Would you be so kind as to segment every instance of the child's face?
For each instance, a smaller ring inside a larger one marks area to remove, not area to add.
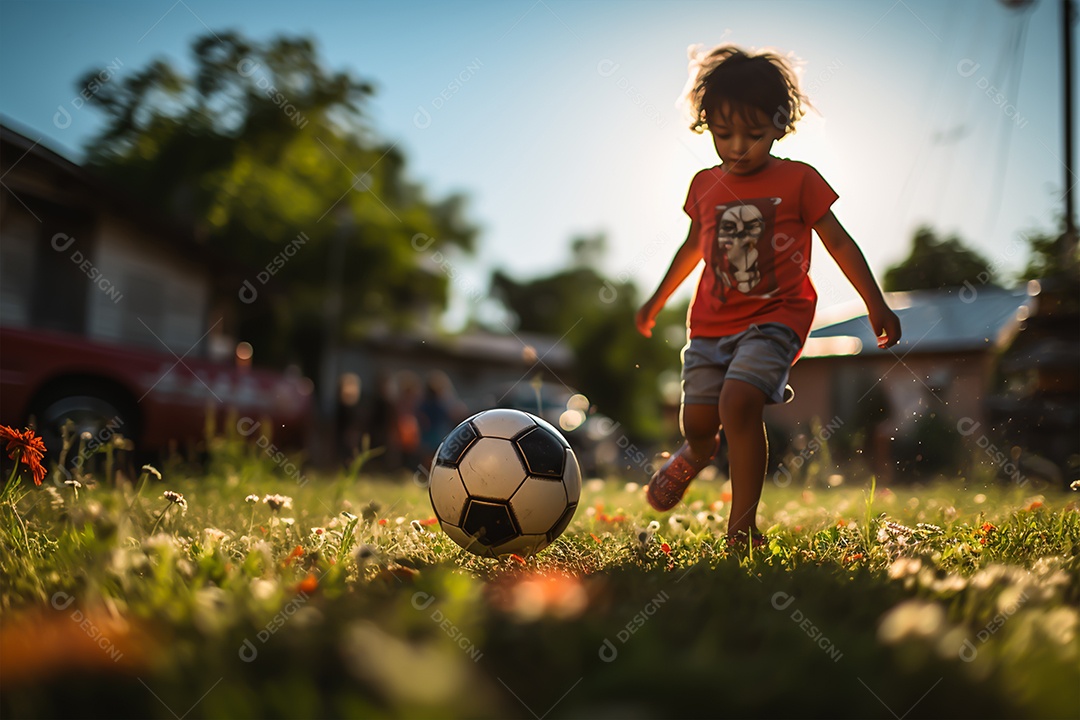
[[[772,143],[783,136],[783,131],[777,128],[765,114],[755,109],[748,112],[736,112],[729,106],[725,105],[717,112],[710,114],[707,124],[712,135],[715,149],[727,172],[736,175],[750,175],[762,169],[769,162]]]

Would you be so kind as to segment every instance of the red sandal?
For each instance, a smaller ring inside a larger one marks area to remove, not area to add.
[[[684,442],[682,446],[652,477],[647,487],[647,500],[654,509],[664,512],[670,510],[680,502],[691,481],[713,460],[711,455],[705,460],[695,462],[689,459],[689,444]]]

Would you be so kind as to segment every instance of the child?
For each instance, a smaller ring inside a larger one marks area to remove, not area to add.
[[[812,228],[866,304],[879,348],[893,347],[902,336],[898,317],[888,308],[860,250],[829,209],[838,196],[810,165],[770,155],[772,144],[793,130],[805,102],[790,66],[780,57],[769,53],[749,54],[734,46],[722,46],[704,57],[689,96],[695,132],[710,131],[721,164],[701,171],[692,179],[684,209],[691,219],[690,231],[655,293],[636,313],[637,330],[648,337],[665,302],[702,259],[706,262],[688,317],[688,342],[683,351],[681,429],[686,442],[653,476],[646,491],[649,504],[664,512],[678,504],[691,480],[710,462],[717,449],[721,427],[728,439],[732,497],[727,543],[764,542],[756,526],[756,513],[768,461],[763,421],[764,404],[788,401],[792,392],[786,385],[790,368],[801,351],[814,316],[817,295],[808,275]]]

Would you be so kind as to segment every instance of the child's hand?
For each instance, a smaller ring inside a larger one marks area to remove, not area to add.
[[[638,331],[645,337],[651,337],[652,333],[652,329],[655,325],[655,319],[661,307],[651,298],[636,313],[635,320]]]
[[[883,303],[880,307],[869,308],[868,317],[872,329],[878,340],[878,349],[887,349],[897,344],[901,337],[901,326],[898,316]]]

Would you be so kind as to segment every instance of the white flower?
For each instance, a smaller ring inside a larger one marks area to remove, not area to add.
[[[179,545],[177,538],[173,534],[169,533],[160,532],[143,540],[143,546],[160,550],[165,549],[177,549]]]
[[[274,595],[277,590],[277,584],[271,581],[263,579],[256,579],[251,582],[250,588],[252,596],[259,600],[264,601],[268,600]]]
[[[204,534],[206,537],[207,544],[213,544],[218,542],[227,537],[226,533],[216,528],[209,527],[204,529]]]
[[[715,513],[702,510],[696,514],[695,518],[698,523],[702,525],[709,525],[719,523],[720,519]]]
[[[944,609],[938,604],[914,599],[905,601],[894,607],[884,615],[878,630],[878,638],[886,643],[894,643],[908,636],[931,638],[938,636],[946,620]]]
[[[51,508],[56,509],[64,506],[64,502],[63,498],[60,494],[52,485],[46,485],[45,490],[48,495]]]
[[[675,532],[683,532],[687,527],[689,523],[687,517],[680,515],[671,515],[668,520],[668,523],[671,529]]]
[[[278,494],[268,495],[263,497],[262,502],[266,504],[273,512],[277,512],[283,508],[291,508],[292,504],[292,498]]]
[[[255,494],[250,494],[245,497],[245,503],[255,503],[259,502],[259,496]]]
[[[169,490],[163,492],[163,498],[174,504],[178,505],[183,513],[186,513],[188,506],[187,502],[182,493]]]
[[[156,468],[151,465],[147,464],[140,469],[149,474],[154,476],[157,480],[161,480],[162,476],[160,472]]]
[[[908,576],[918,574],[922,567],[922,563],[920,559],[916,558],[899,558],[890,565],[888,572],[889,579],[901,579]]]

